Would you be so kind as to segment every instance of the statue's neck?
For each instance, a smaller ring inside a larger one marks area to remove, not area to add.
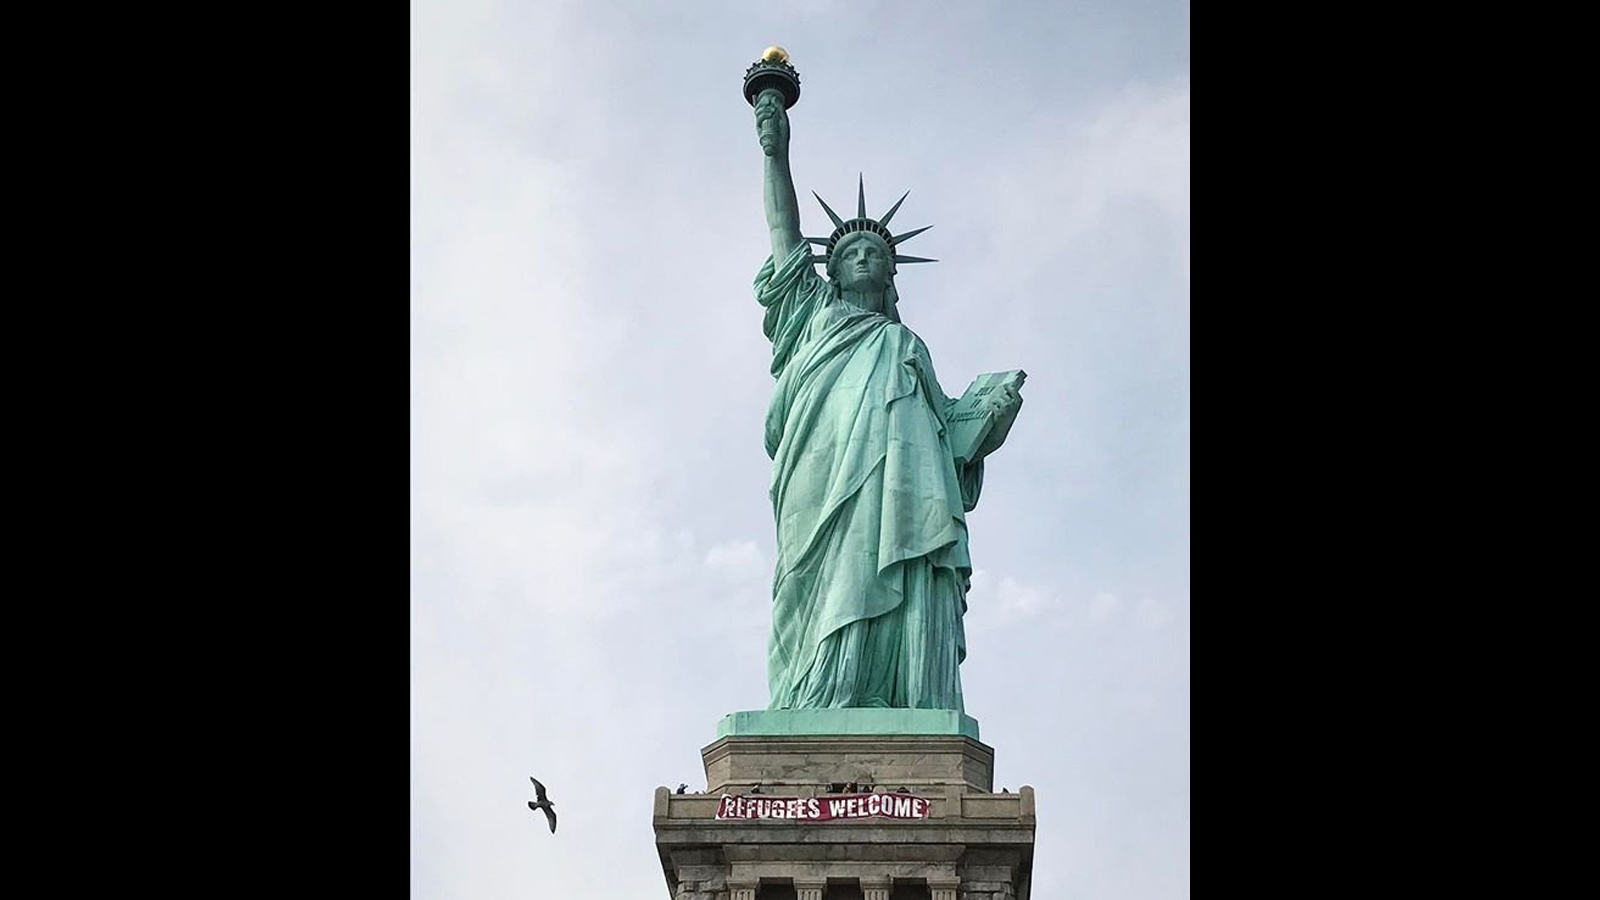
[[[846,302],[864,310],[880,314],[884,312],[884,303],[885,291],[869,292],[862,292],[847,290],[841,290],[842,297]]]

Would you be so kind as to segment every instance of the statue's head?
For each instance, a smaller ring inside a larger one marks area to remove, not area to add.
[[[863,231],[845,235],[828,255],[827,272],[830,280],[842,290],[869,293],[879,293],[891,286],[896,272],[892,249],[882,238],[871,232]]]
[[[896,246],[926,230],[928,226],[897,235],[889,231],[888,224],[906,197],[901,197],[880,220],[867,216],[863,184],[858,180],[858,197],[857,216],[849,220],[842,219],[817,195],[817,199],[835,226],[830,237],[806,237],[805,241],[826,246],[827,253],[813,256],[813,262],[825,262],[828,276],[836,291],[848,291],[863,295],[882,295],[879,311],[895,321],[899,321],[894,280],[898,263],[934,262],[935,260],[898,254]]]

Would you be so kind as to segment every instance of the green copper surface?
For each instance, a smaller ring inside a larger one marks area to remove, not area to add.
[[[750,711],[730,713],[718,723],[716,737],[741,736],[866,735],[961,735],[980,740],[978,721],[956,710],[837,708]]]
[[[773,249],[753,283],[765,335],[772,344],[771,372],[777,381],[766,419],[765,447],[774,464],[769,490],[776,521],[778,558],[774,581],[768,668],[771,709],[806,715],[734,713],[718,728],[804,728],[803,733],[839,733],[837,727],[884,729],[860,733],[939,727],[942,733],[976,733],[976,723],[965,716],[958,666],[967,654],[963,620],[971,574],[966,515],[979,501],[986,457],[1002,444],[1021,404],[1017,379],[960,400],[964,416],[988,416],[976,449],[967,446],[958,462],[946,431],[957,400],[943,392],[926,344],[900,321],[895,263],[929,261],[896,255],[888,230],[868,218],[863,182],[859,182],[856,230],[834,236],[825,279],[819,276],[802,230],[789,159],[790,125],[784,95],[765,89],[753,101],[764,158],[764,206]],[[822,204],[836,228],[844,227],[838,214]]]

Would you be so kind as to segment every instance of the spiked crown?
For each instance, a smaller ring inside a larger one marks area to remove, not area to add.
[[[806,237],[805,241],[826,247],[824,254],[812,254],[812,263],[827,263],[838,244],[846,235],[864,231],[873,233],[885,241],[896,263],[913,263],[938,262],[934,259],[902,255],[894,252],[897,245],[929,229],[931,225],[896,235],[891,232],[887,226],[910,192],[903,195],[879,221],[867,216],[864,194],[864,178],[858,178],[858,208],[856,217],[848,220],[841,219],[816,192],[812,192],[836,227],[829,237]]]

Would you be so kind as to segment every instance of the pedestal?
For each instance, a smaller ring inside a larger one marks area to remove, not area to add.
[[[737,713],[724,719],[717,739],[701,750],[708,784],[704,793],[673,795],[664,786],[656,791],[653,830],[670,897],[674,900],[1027,900],[1035,834],[1034,790],[1022,786],[1017,793],[993,794],[993,748],[977,740],[976,722],[959,714],[922,717],[921,725],[906,726],[906,714],[944,711],[826,710],[805,713],[850,713],[849,734],[792,733],[800,721]],[[907,793],[929,799],[928,817],[922,819],[854,818],[829,820],[716,819],[722,794],[823,798],[852,782],[859,792]],[[875,733],[893,719],[900,727],[924,728],[921,734]]]

